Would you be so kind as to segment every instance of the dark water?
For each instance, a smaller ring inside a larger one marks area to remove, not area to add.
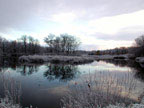
[[[1,67],[1,71],[2,71],[6,72],[3,74],[8,75],[9,75],[13,78],[21,82],[22,91],[21,100],[21,104],[23,107],[32,105],[32,106],[40,108],[60,108],[60,99],[64,96],[65,96],[69,88],[68,87],[69,84],[73,84],[77,81],[83,78],[91,73],[91,74],[99,72],[113,73],[116,74],[120,77],[126,73],[131,73],[131,77],[132,77],[137,80],[139,85],[138,85],[136,93],[143,89],[144,79],[144,69],[139,66],[139,64],[137,64],[132,61],[117,61],[110,60],[106,61],[96,61],[92,63],[81,65],[76,65],[56,64],[52,64],[48,63],[40,65],[36,64],[22,65],[14,65],[6,67],[2,66]]]

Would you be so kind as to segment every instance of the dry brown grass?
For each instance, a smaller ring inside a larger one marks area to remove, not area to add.
[[[90,74],[89,77],[85,78],[82,82],[83,83],[77,82],[76,82],[74,86],[70,86],[70,92],[67,93],[67,96],[62,99],[62,108],[102,108],[110,105],[115,105],[118,103],[122,104],[123,103],[126,105],[128,105],[134,102],[136,102],[132,99],[132,95],[135,89],[136,89],[137,81],[129,74],[125,74],[123,77],[119,78],[119,76],[112,74],[111,75],[108,71],[108,74],[104,74],[101,72],[96,72],[96,74]]]
[[[1,75],[0,76],[2,81],[2,85],[1,85],[3,88],[5,98],[6,97],[14,103],[20,103],[21,90],[21,86],[20,82],[15,79],[11,77],[9,70],[5,76],[4,72],[5,71],[1,72]]]

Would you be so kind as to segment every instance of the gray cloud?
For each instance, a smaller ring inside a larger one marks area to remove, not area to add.
[[[52,2],[52,0],[49,1],[45,0],[0,0],[0,31],[7,32],[7,30],[23,28],[24,26],[25,28],[27,24],[30,23],[29,20],[37,18],[36,17],[36,15],[47,6],[49,7],[51,5],[55,6],[54,5],[56,4]],[[53,9],[52,6],[51,7],[51,9]],[[45,12],[47,11],[46,9]]]
[[[70,8],[71,10],[75,10],[75,11],[79,12],[83,10],[87,11],[86,12],[85,18],[86,17],[87,18],[97,18],[105,16],[111,16],[121,14],[128,13],[140,10],[144,8],[144,1],[142,0],[65,0],[64,4],[64,8],[66,6]]]
[[[124,40],[128,41],[133,40],[139,36],[143,35],[144,33],[144,26],[136,26],[134,27],[130,27],[121,29],[118,33],[112,35],[108,34],[98,33],[93,34],[90,36],[97,38],[95,39],[109,40]]]
[[[74,12],[79,18],[79,20],[86,20],[98,18],[106,16],[111,16],[125,13],[129,13],[134,11],[138,11],[139,10],[144,9],[144,1],[142,0],[0,0],[0,32],[6,32],[12,29],[18,29],[25,28],[29,29],[32,27],[31,26],[28,28],[26,27],[31,23],[30,21],[39,17],[49,17],[54,14],[56,14],[62,12]]]

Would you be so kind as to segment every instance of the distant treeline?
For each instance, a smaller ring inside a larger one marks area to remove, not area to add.
[[[38,40],[33,38],[34,37],[23,35],[25,36],[23,36],[19,39],[12,41],[10,41],[2,37],[0,37],[0,55],[3,56],[15,56],[23,54],[33,54],[40,53],[43,48],[42,45],[41,47]]]
[[[103,55],[108,54],[113,55],[128,54],[133,54],[137,57],[142,56],[144,56],[144,35],[140,36],[139,37],[135,39],[135,44],[133,46],[129,47],[122,47],[113,49],[103,50],[92,51],[88,54],[91,55]]]
[[[24,55],[31,55],[38,54],[55,53],[60,53],[69,54],[74,53],[77,49],[80,43],[80,41],[78,39],[71,35],[65,34],[61,34],[60,36],[56,36],[52,34],[49,34],[48,36],[44,38],[44,42],[47,43],[47,46],[43,46],[39,44],[39,40],[36,39],[31,36],[24,35],[20,38],[16,40],[12,41],[10,41],[2,37],[0,37],[0,56],[12,56],[14,57]]]
[[[88,54],[92,55],[104,55],[108,54],[113,55],[126,54],[128,53],[128,48],[124,47],[120,47],[120,48],[111,49],[103,50],[92,51],[92,52]]]
[[[48,36],[44,38],[44,42],[48,45],[46,46],[44,46],[40,45],[39,40],[38,40],[31,36],[24,35],[20,38],[16,40],[10,41],[2,37],[0,37],[0,56],[3,57],[17,57],[22,55],[26,55],[43,54],[66,54],[66,55],[78,53],[79,54],[83,54],[81,53],[92,55],[101,55],[108,54],[112,55],[127,54],[133,54],[136,56],[144,56],[144,35],[141,36],[135,39],[135,45],[134,45],[130,47],[123,47],[112,49],[104,50],[90,51],[86,51],[80,50],[78,52],[78,48],[81,42],[74,36],[67,34],[62,34],[58,36],[57,36],[53,34],[49,34]]]

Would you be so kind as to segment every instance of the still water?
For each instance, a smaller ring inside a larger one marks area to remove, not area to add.
[[[80,65],[57,64],[54,64],[48,63],[40,65],[36,64],[20,65],[15,65],[11,67],[1,67],[1,71],[3,71],[5,75],[9,75],[13,78],[21,82],[21,104],[23,107],[32,105],[32,106],[40,108],[60,108],[60,101],[63,96],[65,96],[69,88],[68,87],[69,84],[73,84],[79,80],[84,78],[90,74],[96,73],[99,72],[110,73],[118,75],[119,77],[120,78],[127,73],[130,73],[133,78],[138,82],[137,88],[137,92],[134,93],[139,93],[139,90],[142,90],[144,86],[144,69],[142,68],[137,64],[132,61],[115,61],[111,60],[113,61],[96,61],[92,63]],[[1,95],[3,93],[1,92],[0,92]]]

